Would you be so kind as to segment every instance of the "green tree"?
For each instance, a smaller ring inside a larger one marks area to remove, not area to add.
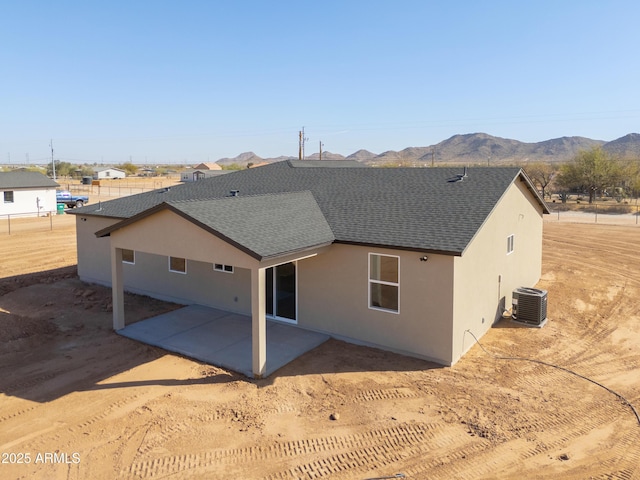
[[[64,177],[73,175],[75,171],[75,167],[71,163],[67,162],[62,162],[59,160],[54,160],[56,176]],[[50,162],[47,166],[47,176],[53,176],[53,167]]]
[[[619,161],[612,157],[599,147],[596,147],[590,150],[580,151],[569,163],[562,165],[557,180],[560,187],[566,190],[576,189],[588,192],[589,198],[589,203],[593,203],[597,192],[602,192],[607,188],[617,187],[622,179],[623,171]]]
[[[625,174],[627,180],[626,185],[629,191],[630,195],[637,199],[640,194],[640,159],[637,159],[628,163],[626,170],[626,176]]]
[[[79,165],[77,170],[80,170],[80,176],[83,177],[88,176],[92,176],[94,172],[94,168],[88,165]]]
[[[134,175],[138,172],[138,167],[132,163],[130,162],[126,162],[115,167],[125,171],[127,175]]]

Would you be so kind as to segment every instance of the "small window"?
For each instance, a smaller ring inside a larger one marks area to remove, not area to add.
[[[218,264],[216,264],[218,263],[214,264],[214,270],[229,273],[233,273],[234,269],[234,267],[230,265]]]
[[[126,249],[122,249],[122,262],[128,264],[135,264],[135,254],[134,250]]]
[[[169,257],[169,271],[177,273],[181,273],[186,274],[186,259],[178,257]]]
[[[14,203],[14,191],[4,191],[4,203]]]
[[[507,237],[507,255],[513,252],[514,248],[514,235],[512,234]]]
[[[369,253],[369,307],[373,309],[378,309],[392,312],[399,313],[399,257],[395,256]]]

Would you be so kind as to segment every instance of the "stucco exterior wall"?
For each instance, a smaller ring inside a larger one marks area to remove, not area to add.
[[[125,290],[183,304],[197,303],[249,315],[251,311],[250,288],[250,270],[239,267],[238,263],[247,263],[246,255],[187,221],[169,212],[162,212],[139,222],[133,227],[127,227],[113,233],[111,237],[97,238],[95,232],[118,222],[118,219],[78,216],[76,222],[78,257],[78,273],[81,281],[111,286],[110,250],[113,246],[135,251],[135,264],[123,263],[123,278]],[[182,274],[168,271],[168,254],[187,259],[187,274]],[[234,273],[219,272],[213,269],[213,262],[234,266]],[[173,222],[174,228],[166,230],[166,222]]]
[[[111,246],[114,247],[141,251],[158,255],[179,257],[203,262],[227,264],[243,268],[250,268],[258,266],[258,261],[247,254],[171,211],[164,210],[141,219],[134,224],[125,227],[111,233]]]
[[[429,255],[426,262],[420,260],[424,253],[338,244],[333,244],[329,250],[321,255],[298,262],[298,325],[331,334],[353,341],[381,347],[398,352],[449,364],[451,356],[453,271],[453,258],[440,255]],[[369,308],[368,291],[368,265],[370,253],[397,255],[400,259],[400,292],[399,313],[386,312]]]
[[[186,274],[168,271],[168,257],[136,251],[135,256],[135,264],[123,263],[123,278],[125,290],[131,292],[145,295],[181,304],[200,304],[251,316],[251,292],[250,287],[251,271],[247,269],[234,267],[233,273],[214,271],[212,263],[187,260]]]
[[[76,215],[76,233],[78,264],[78,275],[81,281],[89,283],[94,283],[109,286],[111,285],[110,246],[109,237],[103,238],[96,238],[95,232],[114,224],[118,222],[118,219],[99,217]]]
[[[542,253],[542,238],[543,224],[541,207],[532,200],[531,194],[520,180],[516,180],[505,193],[493,212],[461,257],[455,257],[453,341],[453,362],[457,361],[475,342],[472,336],[465,332],[468,328],[479,339],[502,315],[503,308],[510,309],[512,291],[519,286],[533,287],[541,277]],[[507,236],[514,234],[514,251],[507,255]]]
[[[36,215],[38,214],[43,215],[50,212],[56,213],[56,201],[55,188],[20,188],[12,189],[10,188],[0,189],[0,215],[20,215],[25,214]],[[13,202],[7,203],[4,202],[4,191],[13,191]]]

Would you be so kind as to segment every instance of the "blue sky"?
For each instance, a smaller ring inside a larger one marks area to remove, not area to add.
[[[307,139],[306,154],[317,152],[320,140],[324,150],[347,155],[364,148],[376,153],[435,144],[455,134],[481,132],[531,143],[564,136],[582,136],[609,141],[640,130],[640,62],[638,57],[640,4],[637,0],[476,1],[241,1],[22,1],[0,0],[0,163],[41,163],[50,157],[49,141],[53,139],[55,158],[71,162],[200,163],[251,151],[262,157],[298,154],[298,132],[304,125]]]

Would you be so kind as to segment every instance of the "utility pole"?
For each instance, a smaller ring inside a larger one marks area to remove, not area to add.
[[[305,142],[309,139],[304,136],[304,125],[299,133],[299,160],[304,160],[305,154],[304,150],[305,144]]]
[[[319,159],[321,162],[322,158],[322,149],[323,145],[321,141],[319,141]]]
[[[50,140],[51,154],[52,169],[53,175],[53,179],[55,182],[56,178],[56,175],[54,157],[54,151],[53,146],[52,139]]]
[[[432,148],[431,157],[432,157],[431,160],[431,167],[434,167],[435,148]]]

